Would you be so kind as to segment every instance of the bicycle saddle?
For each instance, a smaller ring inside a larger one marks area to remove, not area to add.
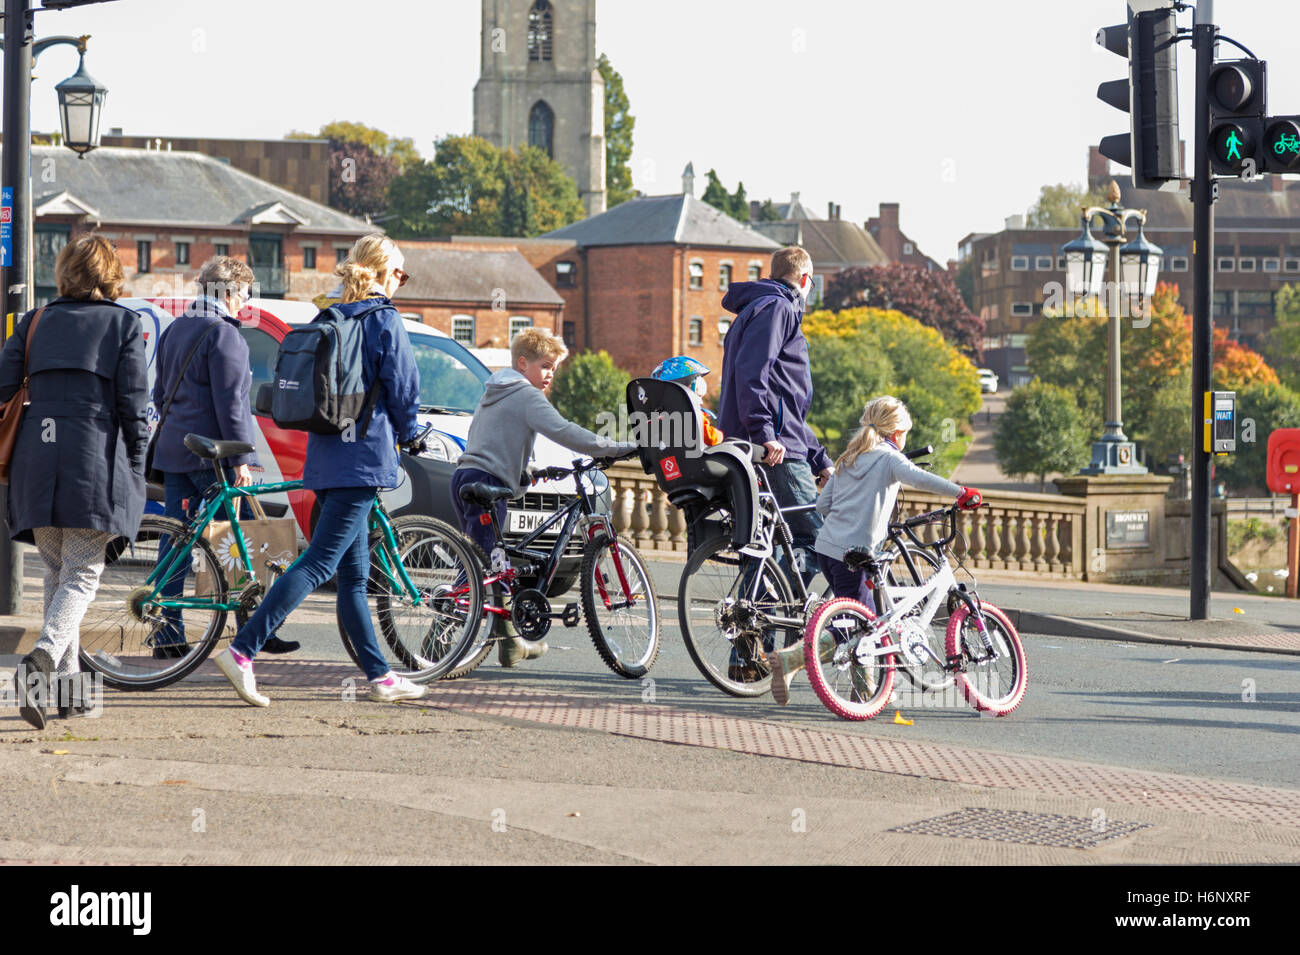
[[[514,491],[509,488],[479,482],[466,485],[461,488],[459,493],[462,500],[470,502],[486,507],[501,499],[508,499],[514,496]]]
[[[243,442],[224,440],[216,440],[192,433],[188,433],[184,439],[184,446],[199,457],[212,460],[220,460],[239,455],[251,453],[255,450],[253,445]]]
[[[850,549],[845,554],[843,561],[850,570],[865,570],[869,576],[874,576],[879,569],[879,563],[871,552],[864,550]]]

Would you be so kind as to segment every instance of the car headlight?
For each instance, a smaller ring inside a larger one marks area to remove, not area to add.
[[[445,434],[436,430],[430,432],[425,439],[427,447],[425,455],[435,460],[440,460],[452,463],[457,462],[463,453],[462,449],[452,438]]]

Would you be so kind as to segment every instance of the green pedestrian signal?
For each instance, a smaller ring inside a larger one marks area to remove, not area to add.
[[[1233,123],[1220,125],[1213,132],[1211,138],[1212,158],[1217,171],[1227,173],[1240,173],[1243,169],[1247,158],[1253,159],[1255,151],[1256,137],[1247,126]]]
[[[1237,135],[1236,130],[1231,130],[1226,143],[1227,151],[1227,157],[1228,161],[1241,159],[1240,148],[1242,144],[1242,140]]]

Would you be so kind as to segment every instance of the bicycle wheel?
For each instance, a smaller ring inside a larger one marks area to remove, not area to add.
[[[482,612],[482,584],[479,565],[459,531],[442,521],[418,515],[409,515],[391,520],[398,547],[397,556],[418,593],[418,604],[400,581],[398,568],[392,564],[386,542],[381,536],[372,541],[370,549],[371,571],[367,589],[367,601],[380,651],[394,672],[421,684],[438,678],[453,668],[477,633]],[[338,622],[341,639],[351,658],[360,666],[357,650],[341,618]]]
[[[952,614],[947,635],[947,651],[949,655],[961,655],[965,671],[956,673],[957,683],[968,702],[978,711],[988,711],[997,716],[1007,716],[1022,702],[1027,688],[1027,659],[1017,631],[1003,612],[991,604],[981,600],[980,604],[990,640],[997,654],[997,660],[990,659],[970,609],[963,603]]]
[[[892,646],[888,631],[875,628],[876,616],[868,607],[850,598],[835,598],[822,604],[813,615],[805,631],[804,654],[809,680],[818,697],[829,710],[844,719],[863,720],[874,718],[889,703],[893,691],[896,655],[892,652],[861,657],[861,650],[879,650]]]
[[[478,632],[473,640],[459,658],[454,667],[443,676],[443,680],[452,680],[465,676],[477,668],[487,657],[493,646],[493,632],[496,625],[497,615],[489,613],[484,609]],[[504,607],[505,588],[498,581],[484,587],[485,606]],[[480,564],[480,579],[486,578],[490,561],[476,542],[465,536],[465,541]]]
[[[800,629],[763,626],[767,616],[802,618],[803,608],[796,605],[791,589],[782,571],[769,557],[760,560],[736,553],[729,539],[716,538],[703,544],[689,559],[681,577],[678,594],[678,616],[683,639],[690,656],[704,677],[724,692],[739,697],[757,697],[770,690],[771,672],[765,657],[766,650],[784,648],[800,639]]]
[[[145,514],[133,541],[119,536],[108,545],[105,566],[95,598],[87,610],[80,628],[80,661],[83,669],[101,673],[106,685],[123,690],[152,690],[177,682],[200,665],[222,636],[228,613],[216,606],[226,601],[226,578],[208,541],[200,537],[190,541],[190,559],[182,560],[166,583],[166,598],[208,602],[212,605],[162,611],[157,602],[164,598],[162,586],[146,582],[161,560],[169,556],[173,540],[187,540],[187,527],[178,520]]]
[[[893,557],[886,570],[886,586],[922,586],[942,567],[941,562],[932,550],[920,548],[908,542],[903,547],[913,562],[910,569],[901,553],[892,548],[885,553],[888,557],[893,550]],[[954,677],[930,657],[923,655],[913,659],[900,647],[897,662],[900,666],[900,672],[916,687],[927,692],[944,690],[953,685]],[[926,644],[940,661],[945,659],[946,634],[950,617],[949,604],[939,607],[926,632]],[[875,593],[877,616],[882,614],[881,593]],[[923,608],[917,608],[912,614],[919,614]]]
[[[656,595],[650,575],[641,557],[629,542],[622,538],[615,541],[606,536],[586,545],[580,576],[581,599],[588,629],[593,643],[602,660],[618,675],[631,679],[642,677],[655,662],[659,649],[660,621]]]

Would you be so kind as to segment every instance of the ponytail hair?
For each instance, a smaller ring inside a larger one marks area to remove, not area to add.
[[[359,301],[377,294],[384,294],[383,281],[393,269],[401,268],[404,261],[403,255],[391,239],[377,233],[362,237],[354,243],[346,260],[335,268],[335,274],[342,278],[342,302],[347,303]]]
[[[876,449],[886,436],[899,431],[911,431],[912,421],[905,405],[896,397],[885,395],[867,402],[859,423],[862,427],[856,432],[845,450],[835,462],[835,472],[839,473],[856,462],[858,456]]]

